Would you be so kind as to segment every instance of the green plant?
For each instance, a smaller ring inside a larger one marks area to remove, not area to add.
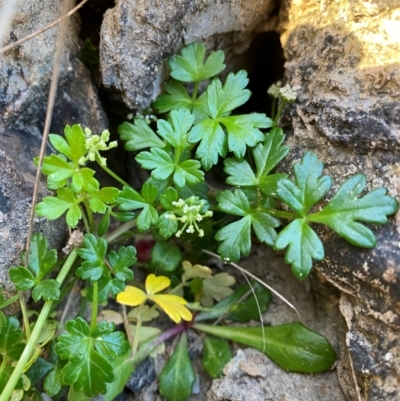
[[[355,246],[374,247],[375,235],[360,222],[383,224],[399,206],[381,187],[361,197],[366,178],[360,174],[348,179],[324,208],[319,203],[331,187],[331,178],[322,174],[322,164],[311,151],[294,165],[294,178],[274,171],[289,151],[282,130],[276,125],[285,104],[294,101],[294,93],[286,87],[272,91],[281,101],[274,120],[261,113],[234,115],[234,110],[245,103],[250,96],[246,72],[230,73],[223,84],[216,76],[224,69],[224,55],[220,51],[212,53],[205,60],[205,46],[193,43],[169,60],[172,78],[153,106],[161,113],[167,113],[166,119],[158,117],[156,133],[143,117],[119,126],[119,132],[127,150],[137,152],[136,161],[152,174],[138,192],[107,167],[106,160],[100,153],[116,146],[107,130],[98,136],[78,125],[65,127],[65,137],[50,134],[50,142],[58,153],[45,157],[43,165],[49,188],[55,191],[55,195],[44,198],[36,207],[37,214],[50,220],[66,215],[66,222],[74,231],[68,258],[58,261],[56,251],[48,249],[47,241],[40,233],[33,236],[27,265],[11,268],[10,277],[19,292],[13,300],[20,299],[24,325],[23,332],[17,320],[0,314],[0,347],[3,357],[0,372],[1,401],[38,397],[35,383],[44,378],[44,390],[51,396],[56,396],[67,387],[69,400],[87,400],[103,393],[103,400],[112,400],[122,389],[129,376],[143,359],[159,350],[166,340],[179,335],[178,345],[159,377],[160,391],[169,401],[183,400],[189,395],[195,377],[188,353],[187,329],[191,328],[208,335],[203,338],[205,369],[214,377],[218,377],[231,354],[227,339],[259,349],[285,369],[313,374],[330,368],[335,359],[335,352],[325,338],[298,323],[265,328],[204,324],[207,320],[245,323],[259,316],[257,304],[264,313],[270,300],[270,292],[257,283],[243,285],[233,290],[234,278],[226,273],[213,274],[210,268],[183,260],[189,257],[199,257],[198,249],[213,247],[213,236],[219,242],[218,251],[225,262],[236,261],[250,253],[252,231],[260,242],[278,249],[286,249],[285,259],[297,277],[303,279],[309,274],[313,261],[324,258],[323,244],[309,224],[324,223]],[[66,334],[56,335],[56,326],[50,316],[69,284],[77,280],[84,283],[83,295],[91,306],[91,317],[87,321],[81,316],[66,322]],[[224,169],[230,189],[210,190],[205,181],[205,172],[216,166],[221,158],[224,162]],[[87,161],[94,161],[117,181],[121,187],[101,187],[94,170],[86,166]],[[99,316],[99,306],[111,298],[134,308],[127,315],[106,310]],[[145,324],[159,316],[159,310],[163,311],[177,324],[163,332]],[[44,301],[36,321],[25,307],[22,294],[30,289],[34,301]],[[143,284],[134,281],[133,265],[146,267],[150,272]],[[129,236],[145,236],[134,246],[116,246],[117,241],[124,242]],[[129,340],[106,317],[124,325]],[[121,221],[122,225],[109,233],[111,219]],[[143,256],[141,245],[151,248],[150,255]],[[283,220],[290,220],[289,224],[278,232]],[[0,308],[11,303],[0,298]],[[78,230],[81,220],[85,236]],[[200,94],[198,89],[206,84],[206,89]],[[55,268],[60,271],[54,280]]]

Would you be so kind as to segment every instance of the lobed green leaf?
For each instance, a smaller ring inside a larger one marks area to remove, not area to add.
[[[221,51],[212,52],[204,63],[205,51],[205,44],[193,43],[181,49],[181,55],[171,57],[168,61],[171,71],[170,75],[175,79],[184,82],[194,82],[204,80],[215,76],[225,69],[224,60],[224,53]]]

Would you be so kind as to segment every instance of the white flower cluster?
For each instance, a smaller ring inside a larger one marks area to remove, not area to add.
[[[285,86],[280,89],[280,98],[288,103],[292,103],[296,100],[297,96],[297,94],[296,90],[291,87],[290,85],[286,84]]]
[[[113,141],[108,144],[110,138],[110,134],[108,130],[104,130],[100,135],[92,135],[92,131],[88,128],[84,128],[84,133],[86,137],[85,145],[88,151],[86,155],[79,160],[79,164],[83,165],[88,161],[95,161],[96,155],[99,151],[103,151],[111,149],[117,147],[117,141]],[[106,166],[106,158],[100,156],[100,162],[102,166]]]
[[[279,81],[274,84],[271,85],[267,91],[268,94],[272,97],[277,99],[279,98],[286,103],[292,103],[296,100],[297,96],[297,91],[288,84],[282,87],[282,83],[283,82]]]
[[[271,97],[275,98],[279,98],[281,86],[282,86],[282,82],[281,81],[277,81],[276,83],[271,85],[268,89],[267,92]]]
[[[178,221],[183,223],[183,227],[176,232],[176,236],[180,237],[184,231],[190,234],[197,232],[199,237],[204,237],[204,230],[199,228],[197,223],[202,221],[204,218],[213,216],[213,211],[206,211],[205,213],[201,213],[205,206],[205,200],[200,200],[197,196],[192,196],[186,200],[180,199],[177,201],[172,202],[172,205],[176,207],[173,213],[165,214],[165,218]]]

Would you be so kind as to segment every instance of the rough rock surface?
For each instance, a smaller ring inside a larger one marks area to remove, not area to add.
[[[6,129],[10,127],[17,127],[24,130],[28,133],[31,127],[42,128],[47,104],[48,93],[52,71],[58,29],[55,27],[13,49],[0,57],[0,115]],[[65,125],[79,122],[91,127],[93,131],[101,131],[107,123],[106,117],[100,106],[90,79],[90,75],[79,60],[79,53],[80,49],[78,44],[79,22],[75,14],[73,18],[69,20],[63,45],[63,52],[60,70],[60,77],[52,127],[52,131],[61,133]],[[60,1],[52,0],[44,4],[39,2],[19,0],[7,40],[5,44],[15,41],[49,24],[60,16]]]
[[[27,231],[27,224],[33,187],[35,169],[32,162],[33,157],[38,155],[45,115],[57,35],[57,28],[53,28],[5,54],[0,56],[0,237],[0,282],[8,292],[12,288],[7,277],[8,268],[18,263],[20,253],[23,249]],[[66,124],[82,123],[91,127],[94,132],[104,130],[107,119],[98,101],[89,73],[79,60],[78,36],[79,32],[79,20],[75,17],[69,21],[65,40],[60,72],[60,78],[52,122],[51,132],[62,133]],[[52,0],[45,3],[27,0],[19,0],[5,45],[19,39],[47,25],[60,16],[60,0]],[[53,246],[65,235],[65,226],[59,222],[47,222],[43,220],[36,220],[35,231],[43,232],[50,239]],[[46,192],[42,189],[39,195],[43,196]]]
[[[39,150],[40,144],[39,138],[19,132],[13,132],[9,134],[3,133],[0,137],[0,169],[2,173],[0,177],[0,280],[6,299],[12,294],[14,288],[8,277],[8,269],[13,266],[18,266],[20,262],[20,254],[25,249],[35,173],[35,169],[32,160]],[[36,219],[33,231],[42,233],[48,238],[50,247],[56,247],[66,233],[65,220],[50,222],[43,219]],[[50,193],[45,189],[46,185],[42,182],[39,198]],[[10,312],[15,311],[11,308]]]
[[[306,375],[290,373],[284,371],[278,367],[260,352],[250,348],[243,350],[239,349],[236,356],[226,366],[224,370],[225,376],[221,379],[214,380],[207,397],[211,401],[226,400],[261,401],[259,400],[272,401],[298,401],[302,400],[313,401],[343,401],[343,398],[337,390],[338,383],[331,380],[330,376],[335,375],[335,373],[330,372],[318,376],[318,381],[312,375]]]
[[[299,97],[288,114],[290,122],[286,128],[293,131],[288,141],[292,148],[292,160],[299,158],[306,149],[313,149],[326,164],[326,171],[332,175],[337,185],[357,171],[367,174],[368,189],[386,185],[391,196],[400,199],[400,103],[398,94],[400,83],[400,9],[397,1],[377,1],[325,2],[324,1],[285,1],[281,16],[282,42],[287,60],[285,65],[287,81],[298,90]],[[321,230],[324,240],[327,258],[316,266],[322,276],[341,291],[340,307],[348,327],[346,338],[363,400],[400,400],[400,213],[385,227],[372,227],[377,236],[378,244],[375,250],[365,250],[353,247],[327,230]],[[349,399],[357,400],[351,380],[349,361],[338,365],[340,379]]]
[[[252,37],[258,32],[271,30],[277,19],[270,16],[275,6],[275,2],[270,0],[195,0],[173,1],[147,0],[128,0],[117,2],[116,6],[105,13],[101,31],[100,56],[103,83],[120,91],[124,101],[130,108],[147,108],[160,92],[160,83],[162,79],[163,61],[173,54],[183,42],[188,43],[198,40],[207,41],[210,48],[223,48],[227,55],[228,63],[231,67],[240,60],[241,56],[250,46]]]

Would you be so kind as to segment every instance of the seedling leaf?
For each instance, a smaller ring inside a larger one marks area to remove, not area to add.
[[[203,339],[203,355],[202,362],[205,369],[212,378],[220,378],[223,374],[223,370],[225,366],[233,357],[231,349],[229,343],[221,339],[207,335]]]
[[[166,397],[168,401],[182,401],[189,397],[192,391],[192,386],[195,379],[195,374],[189,358],[187,346],[187,336],[185,332],[183,332],[178,344],[169,360],[159,375],[159,389],[161,394]]]
[[[193,328],[215,336],[221,337],[247,345],[259,350],[285,370],[304,373],[317,373],[325,371],[331,368],[336,359],[336,353],[326,338],[310,330],[300,323],[294,323],[265,327],[238,327],[220,326],[200,324],[196,323]]]

